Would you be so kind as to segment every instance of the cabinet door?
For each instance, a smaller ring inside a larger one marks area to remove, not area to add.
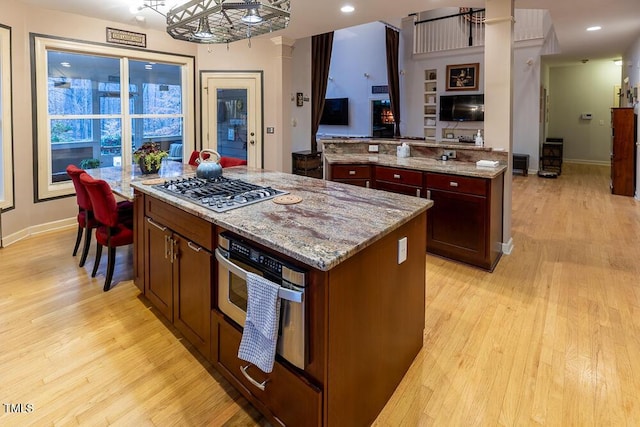
[[[144,222],[144,243],[146,247],[145,262],[145,295],[164,316],[173,322],[173,314],[172,310],[173,304],[173,280],[172,275],[173,265],[171,261],[172,239],[172,235],[170,230],[147,217]]]
[[[173,312],[175,325],[196,348],[206,357],[210,358],[210,330],[211,324],[210,315],[212,306],[211,301],[211,289],[213,265],[213,258],[211,253],[202,247],[174,233],[173,239],[175,243],[173,268],[175,280],[174,285],[174,307]]]
[[[430,194],[434,204],[433,208],[428,211],[427,231],[427,250],[431,252],[455,259],[476,264],[484,260],[486,253],[487,232],[486,227],[486,198],[481,196],[431,189]]]

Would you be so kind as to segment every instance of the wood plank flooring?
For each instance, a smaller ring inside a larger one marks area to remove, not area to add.
[[[503,257],[493,274],[427,255],[427,298],[425,346],[375,423],[379,426],[613,426],[640,425],[640,203],[632,198],[609,195],[609,168],[567,164],[558,180],[515,176],[513,183],[513,223],[514,253]],[[68,230],[32,237],[0,250],[0,426],[52,425],[195,426],[266,426],[261,416],[138,295],[127,266],[132,252],[120,249],[113,290],[102,293],[106,258],[96,278],[90,278],[94,249],[83,269],[71,255],[76,230]]]

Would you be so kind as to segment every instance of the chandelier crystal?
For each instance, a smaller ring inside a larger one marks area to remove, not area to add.
[[[169,2],[154,0],[144,0],[143,8],[149,8],[166,17],[167,33],[176,39],[199,43],[228,43],[257,36],[286,28],[290,18],[290,0],[193,0],[176,4],[167,11],[163,12]]]

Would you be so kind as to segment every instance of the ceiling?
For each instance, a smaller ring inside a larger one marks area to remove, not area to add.
[[[640,37],[640,7],[637,0],[515,0],[515,8],[548,9],[550,13],[562,53],[556,60],[565,62],[572,61],[620,58],[630,45]],[[411,13],[445,7],[484,7],[484,1],[444,0],[291,0],[291,22],[288,28],[277,34],[296,39],[361,24],[380,20],[399,25],[400,19]],[[164,29],[165,23],[162,16],[148,9],[143,11],[144,22],[137,22],[129,10],[130,0],[17,0],[27,4],[137,26],[141,29]],[[350,3],[356,8],[355,12],[347,16],[338,10],[344,3]],[[584,29],[596,25],[602,26],[602,30],[588,33]]]

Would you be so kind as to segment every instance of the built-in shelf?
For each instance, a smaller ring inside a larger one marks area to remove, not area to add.
[[[423,113],[424,129],[424,134],[425,140],[432,141],[436,141],[437,131],[437,69],[426,69],[424,73],[424,109]]]

